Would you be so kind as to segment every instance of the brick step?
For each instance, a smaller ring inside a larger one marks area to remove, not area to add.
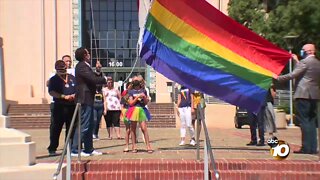
[[[161,171],[148,170],[144,171],[126,171],[98,172],[72,173],[72,179],[75,180],[88,180],[99,179],[114,180],[118,179],[125,180],[153,180],[157,179],[157,180],[161,179],[170,180],[189,180],[187,179],[196,180],[203,180],[204,178],[204,174],[203,170],[192,170],[194,171],[186,170],[179,170]]]
[[[203,162],[192,160],[183,160],[179,159],[173,160],[157,159],[129,159],[127,160],[123,159],[121,160],[107,160],[87,161],[79,163],[72,163],[72,179],[80,180],[95,179],[121,179],[126,180],[141,179],[139,180],[148,179],[179,179],[204,179]],[[216,162],[216,166],[220,175],[220,179],[270,179],[301,179],[316,180],[320,179],[320,165],[317,161],[295,160],[276,161],[274,160],[248,160],[218,159]],[[214,174],[211,169],[211,179],[214,179]]]
[[[130,170],[134,171],[147,170],[197,170],[203,168],[203,162],[199,162],[195,160],[171,159],[121,159],[119,160],[100,160],[77,163],[72,163],[72,169],[75,171],[84,171],[85,168],[88,171],[117,171]],[[216,162],[216,166],[218,170],[226,171],[230,170],[235,171],[250,170],[273,171],[293,171],[316,172],[320,172],[320,165],[317,161],[299,160],[286,160],[282,161],[270,160],[247,160],[225,159],[217,159]]]
[[[36,129],[45,128],[49,128],[50,124],[50,104],[11,104],[8,109],[8,114],[10,118],[11,124],[10,122],[12,128],[23,129],[30,129],[34,128]],[[153,128],[155,127],[174,128],[176,127],[176,121],[174,111],[174,107],[172,103],[152,103],[149,105],[149,109],[152,116],[152,120],[148,123],[148,127]],[[125,127],[123,123],[121,123],[121,127]]]
[[[177,180],[184,180],[188,179],[197,180],[204,180],[204,171],[202,170],[148,170],[143,170],[141,171],[115,171],[107,172],[109,171],[97,172],[98,171],[92,172],[93,171],[85,172],[78,172],[72,173],[72,180],[82,180],[103,179],[114,180],[118,179],[125,180],[137,180],[135,179],[144,180],[156,179]],[[226,171],[219,171],[220,179],[234,180],[245,179],[270,179],[274,180],[293,179],[319,180],[320,176],[320,172],[308,172],[286,171],[277,171],[261,170],[257,171],[253,170],[249,171],[234,171],[228,170]],[[215,179],[214,174],[211,170],[211,179]]]
[[[48,129],[50,126],[50,117],[49,117],[45,119],[39,119],[36,117],[32,118],[28,117],[28,118],[19,119],[11,118],[10,121],[10,126],[11,128],[20,129]],[[152,120],[147,122],[148,127],[151,128],[161,128],[159,127],[166,128],[174,128],[176,127],[176,123],[175,119],[165,119],[153,118]],[[120,122],[120,126],[122,127],[126,127],[125,126],[123,122]]]
[[[295,179],[298,180],[306,179],[304,180],[319,180],[320,178],[320,172],[310,171],[281,171],[273,170],[275,171],[267,170],[221,170],[223,171],[218,171],[219,173],[220,179],[234,180],[245,179],[251,179],[255,180],[262,179],[282,180],[286,179],[291,180]],[[212,179],[214,179],[214,173],[210,170]]]

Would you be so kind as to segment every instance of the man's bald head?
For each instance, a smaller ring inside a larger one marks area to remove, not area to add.
[[[303,50],[309,55],[315,55],[316,49],[314,44],[305,44],[302,49]]]

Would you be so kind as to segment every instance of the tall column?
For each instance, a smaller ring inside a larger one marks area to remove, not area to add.
[[[4,69],[3,65],[4,67],[3,52],[3,47],[2,49],[3,44],[3,40],[0,36],[0,116],[3,115],[5,115],[6,109],[5,111],[6,107],[4,93]]]

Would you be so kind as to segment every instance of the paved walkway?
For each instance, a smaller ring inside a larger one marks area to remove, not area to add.
[[[143,158],[156,159],[196,159],[196,148],[189,145],[179,146],[179,129],[175,128],[150,128],[149,131],[152,146],[155,152],[149,155],[145,150],[146,146],[142,142],[138,144],[139,153],[123,152],[124,146],[124,140],[106,140],[106,129],[100,129],[100,140],[94,141],[94,147],[105,154],[101,156],[94,156],[82,158],[82,160],[118,159],[139,159]],[[259,147],[246,146],[250,138],[250,133],[248,128],[238,129],[233,128],[229,129],[215,128],[210,128],[209,133],[214,154],[216,159],[266,159],[271,160],[274,158],[270,155],[269,146]],[[300,146],[301,133],[299,128],[290,128],[286,129],[280,129],[276,135],[279,140],[283,140],[290,144],[291,152],[287,159],[292,160],[314,160],[318,161],[318,156],[314,155],[298,154],[292,154],[293,150],[298,150]],[[44,129],[42,130],[21,130],[32,136],[32,140],[36,143],[36,150],[37,162],[58,162],[59,156],[49,158],[46,149],[49,142],[49,130]],[[63,147],[64,132],[60,138],[60,144],[58,152],[60,154]],[[201,160],[203,157],[203,147],[204,141],[200,141],[201,148]],[[200,139],[205,139],[202,133]],[[124,130],[122,130],[122,134],[124,135]]]

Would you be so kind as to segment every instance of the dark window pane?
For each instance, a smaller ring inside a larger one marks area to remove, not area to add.
[[[124,3],[122,2],[117,1],[116,4],[116,10],[118,10],[122,11],[124,8]]]
[[[132,11],[136,11],[137,12],[138,11],[137,6],[137,4],[135,0],[132,4],[131,2],[132,6]]]
[[[111,39],[115,39],[115,36],[114,31],[109,31],[107,34],[107,38],[110,40]]]
[[[105,11],[100,11],[100,20],[103,21],[107,20],[107,12]]]
[[[100,1],[100,10],[102,10],[106,11],[107,9],[107,1]]]
[[[115,25],[114,21],[108,21],[108,30],[112,30],[115,29]]]
[[[125,11],[124,14],[124,20],[129,21],[127,20],[131,20],[131,13],[127,11]]]
[[[115,48],[115,41],[113,40],[108,40],[108,47],[106,48]]]
[[[124,5],[124,10],[126,11],[130,11],[131,9],[131,3],[129,2],[125,2]]]
[[[116,24],[116,29],[119,30],[123,30],[124,29],[123,25],[123,21],[117,21]]]
[[[118,40],[116,41],[117,43],[116,47],[119,48],[124,48],[124,44],[123,40]]]
[[[107,17],[108,15],[107,19],[109,20],[113,20],[111,21],[115,20],[115,15],[114,11],[110,11],[106,13],[108,14]]]
[[[122,31],[117,31],[116,36],[117,39],[123,39],[124,37],[124,32]]]
[[[109,10],[115,11],[115,2],[110,0],[111,1],[108,0],[107,3],[108,7],[106,8]]]
[[[92,5],[94,7],[92,7],[94,11],[98,11],[100,8],[98,0],[97,2],[93,2]]]
[[[123,51],[124,54],[124,58],[127,59],[129,58],[129,51],[131,51],[127,49]]]
[[[100,29],[98,30],[108,30],[108,26],[107,21],[101,21],[100,25]]]
[[[124,13],[122,12],[116,12],[116,17],[117,21],[122,21],[124,18]]]

